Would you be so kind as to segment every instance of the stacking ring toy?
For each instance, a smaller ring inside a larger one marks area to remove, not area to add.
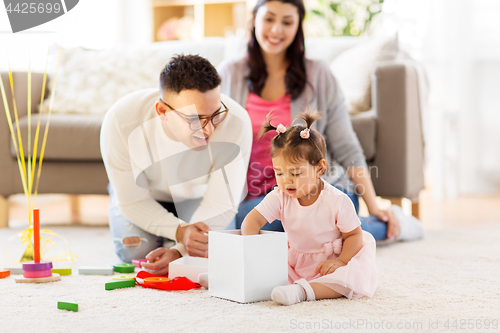
[[[128,263],[124,263],[122,264],[118,264],[114,265],[114,269],[116,272],[123,273],[132,273],[134,272],[136,267],[134,264]]]
[[[26,270],[23,272],[23,276],[26,278],[37,278],[48,277],[52,276],[52,272],[51,268],[46,270],[32,271]]]
[[[25,271],[38,271],[52,269],[53,267],[52,262],[47,261],[43,261],[39,262],[30,261],[22,264],[22,269]]]
[[[147,277],[145,278],[144,279],[144,284],[148,284],[163,283],[167,283],[171,282],[171,279],[166,277]]]
[[[121,276],[116,276],[111,279],[115,280],[135,280],[135,276],[131,275],[119,275]]]

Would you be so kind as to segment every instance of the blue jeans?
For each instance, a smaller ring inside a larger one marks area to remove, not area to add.
[[[166,245],[174,245],[173,241],[169,244],[163,244],[169,242],[168,239],[149,233],[133,224],[124,216],[119,208],[117,200],[112,187],[108,184],[108,191],[110,196],[109,219],[109,224],[111,233],[114,243],[116,252],[118,256],[122,261],[130,263],[134,259],[144,258],[148,253],[157,248]],[[158,202],[167,210],[177,216],[177,213],[174,204],[169,202]],[[134,247],[129,247],[124,245],[123,240],[129,237],[134,237],[139,242],[134,242]]]
[[[373,235],[376,241],[387,239],[387,223],[380,220],[375,216],[362,217],[358,215],[361,222],[361,228]],[[227,229],[241,229],[241,225],[244,219],[249,212],[263,200],[265,196],[261,196],[251,200],[242,202],[239,207],[238,213]],[[267,223],[262,229],[263,230],[279,231],[284,232],[281,221],[276,220],[272,223]],[[350,198],[354,205],[356,210],[356,213],[359,214],[359,196],[354,193],[343,192]]]

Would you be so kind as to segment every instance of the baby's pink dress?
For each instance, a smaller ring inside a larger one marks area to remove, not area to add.
[[[331,185],[323,181],[324,187],[316,201],[311,206],[301,206],[297,199],[285,194],[277,187],[265,197],[261,203],[255,207],[268,221],[281,220],[285,231],[288,235],[288,246],[289,282],[291,283],[302,278],[306,279],[309,283],[319,283],[342,294],[350,299],[365,296],[372,297],[377,287],[377,275],[375,263],[376,242],[370,233],[363,231],[363,245],[361,249],[346,265],[336,269],[333,273],[322,276],[315,272],[315,268],[322,262],[329,259],[335,259],[341,254],[343,242],[341,232],[346,233],[352,231],[361,224],[354,207],[348,196]]]

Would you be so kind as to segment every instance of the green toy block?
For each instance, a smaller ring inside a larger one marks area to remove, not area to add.
[[[72,275],[72,269],[70,268],[52,268],[52,273],[57,273],[61,275]]]
[[[58,303],[58,309],[73,311],[77,312],[78,310],[78,305],[75,299],[66,299],[68,300],[60,301]]]
[[[135,285],[135,280],[114,280],[116,281],[111,281],[106,283],[105,286],[105,290],[110,290],[122,288],[134,287]]]

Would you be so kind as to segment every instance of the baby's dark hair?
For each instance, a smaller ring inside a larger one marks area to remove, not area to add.
[[[326,153],[326,143],[324,137],[315,129],[311,127],[313,123],[321,118],[319,112],[313,112],[306,110],[295,118],[294,122],[301,119],[306,125],[289,125],[284,132],[280,130],[281,125],[277,127],[271,124],[272,118],[266,121],[260,131],[258,137],[260,138],[270,131],[277,131],[277,135],[271,140],[271,157],[282,156],[287,160],[293,163],[303,160],[314,166],[318,165],[321,159],[325,159]]]

